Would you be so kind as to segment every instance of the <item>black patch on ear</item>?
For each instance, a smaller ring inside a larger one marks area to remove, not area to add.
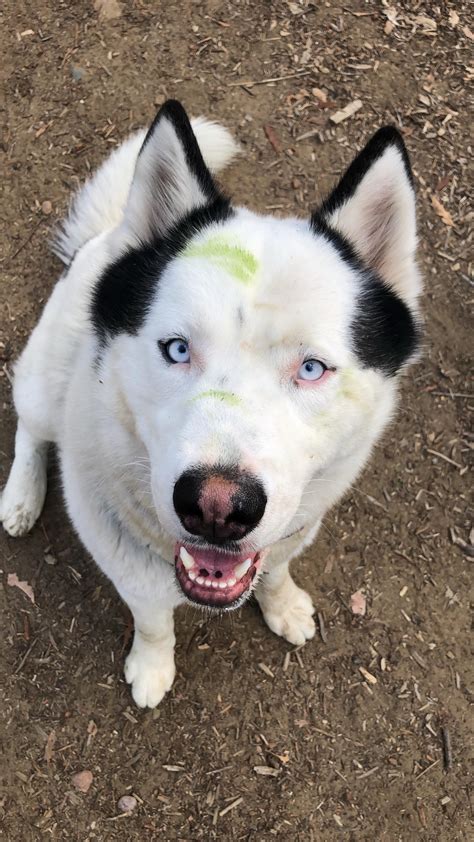
[[[230,205],[230,200],[223,196],[218,195],[213,202],[197,209],[186,216],[170,231],[166,237],[156,238],[152,243],[130,248],[120,257],[105,269],[94,288],[91,304],[91,321],[102,348],[109,337],[113,337],[121,333],[136,334],[141,327],[151,305],[161,276],[168,263],[180,253],[192,237],[211,224],[223,223],[233,216],[234,212]]]
[[[414,182],[409,157],[402,137],[399,131],[393,126],[385,126],[377,131],[350,165],[335,188],[325,200],[315,215],[327,217],[352,197],[360,183],[372,166],[390,146],[395,146],[401,155],[406,175],[410,184],[414,189]]]
[[[331,227],[317,213],[311,219],[311,228],[314,233],[322,236],[331,243],[341,258],[358,276],[360,283],[356,313],[351,324],[351,329],[355,352],[362,365],[368,368],[378,369],[388,376],[395,376],[403,365],[416,351],[420,343],[421,331],[416,318],[409,308],[390,287],[386,285],[378,275],[365,267],[349,241]]]
[[[211,201],[215,200],[219,194],[218,189],[210,172],[205,163],[198,143],[186,112],[180,102],[170,99],[162,105],[148,131],[141,148],[139,155],[141,155],[154,133],[159,122],[164,118],[168,119],[172,124],[185,153],[186,161],[190,170],[196,178],[206,197]]]

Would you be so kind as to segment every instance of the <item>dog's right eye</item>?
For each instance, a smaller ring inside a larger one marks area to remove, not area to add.
[[[184,339],[175,338],[167,341],[161,341],[158,343],[163,356],[166,361],[174,364],[178,363],[182,363],[186,364],[190,362],[190,352],[188,343]]]

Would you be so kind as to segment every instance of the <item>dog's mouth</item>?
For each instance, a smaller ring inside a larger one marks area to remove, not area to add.
[[[261,553],[232,553],[219,550],[177,543],[175,549],[175,563],[177,579],[186,597],[193,602],[213,608],[223,608],[236,607],[250,588],[259,568]]]

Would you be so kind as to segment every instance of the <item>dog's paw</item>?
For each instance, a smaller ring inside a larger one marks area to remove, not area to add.
[[[315,623],[312,616],[315,610],[311,599],[307,593],[301,589],[290,579],[291,584],[274,596],[260,599],[260,605],[265,620],[270,629],[276,634],[282,637],[292,644],[297,646],[302,645],[315,635]]]
[[[6,532],[13,537],[25,536],[32,528],[40,515],[43,506],[46,489],[46,483],[33,478],[30,484],[7,483],[0,502],[0,519]]]
[[[141,708],[153,708],[158,705],[166,693],[170,690],[174,680],[175,674],[174,653],[166,649],[149,646],[138,646],[135,642],[125,662],[124,673],[127,683],[131,684],[131,691],[133,699],[137,706]]]

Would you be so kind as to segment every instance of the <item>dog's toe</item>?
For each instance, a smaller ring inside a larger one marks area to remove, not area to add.
[[[293,584],[290,592],[285,594],[285,600],[278,600],[261,603],[263,615],[267,624],[272,631],[294,645],[298,646],[303,644],[314,636],[316,627],[313,619],[314,607],[310,597],[307,593]]]
[[[173,654],[165,653],[150,647],[149,649],[137,649],[134,645],[125,662],[124,672],[127,683],[131,684],[131,694],[138,707],[143,708],[153,708],[158,705],[166,693],[170,690],[174,680],[175,670]]]

